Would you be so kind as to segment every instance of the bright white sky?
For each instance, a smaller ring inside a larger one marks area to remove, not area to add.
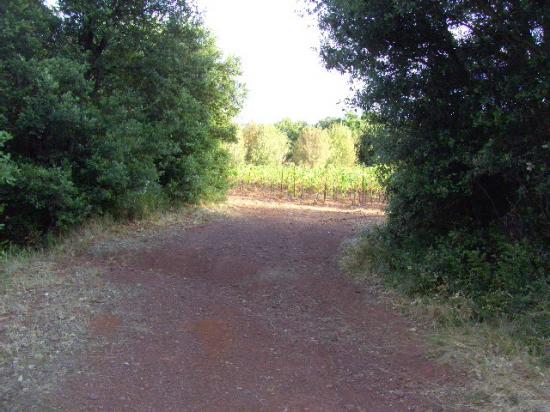
[[[217,37],[219,47],[227,54],[234,55],[240,58],[243,72],[243,82],[247,85],[248,95],[244,108],[238,119],[239,122],[273,123],[287,117],[297,120],[303,120],[313,123],[327,116],[341,116],[346,110],[345,99],[351,95],[346,78],[336,72],[328,72],[324,67],[317,51],[320,41],[320,34],[314,20],[309,16],[302,16],[298,12],[304,9],[302,0],[197,0],[200,9],[204,11],[204,19],[206,24]]]

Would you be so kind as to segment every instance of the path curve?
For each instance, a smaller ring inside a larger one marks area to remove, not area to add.
[[[168,230],[153,242],[98,258],[111,282],[124,287],[135,286],[137,292],[111,313],[98,314],[90,323],[90,334],[103,344],[83,355],[81,372],[72,374],[52,400],[60,410],[210,411],[366,411],[450,410],[441,407],[433,393],[454,381],[449,369],[427,359],[425,345],[411,324],[368,290],[351,282],[339,269],[337,259],[340,245],[364,226],[380,221],[380,214],[340,209],[292,206],[232,198],[229,215],[213,219],[207,224],[183,231]]]

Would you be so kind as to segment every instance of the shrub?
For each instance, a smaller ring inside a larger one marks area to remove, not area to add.
[[[289,141],[287,136],[275,127],[270,125],[263,125],[249,124],[243,130],[243,137],[247,151],[246,158],[247,162],[258,165],[279,164],[285,160],[289,149]]]
[[[10,159],[9,155],[4,154],[2,150],[6,141],[12,138],[9,134],[3,131],[0,131],[0,186],[7,185],[11,185],[13,182],[13,178],[14,166]],[[0,203],[0,218],[1,218],[5,205],[4,203]],[[0,223],[0,231],[4,225]]]
[[[328,160],[328,164],[338,166],[352,166],[357,162],[356,145],[356,140],[354,137],[351,129],[344,125],[335,123],[328,130],[330,141],[330,156]]]
[[[292,158],[297,164],[304,165],[311,167],[324,167],[329,159],[330,155],[330,138],[327,131],[322,129],[307,127],[302,133],[296,142],[294,149]]]
[[[94,212],[98,214],[109,214],[116,218],[127,218],[131,219],[145,216],[149,210],[153,210],[163,204],[164,198],[159,182],[159,173],[154,162],[155,156],[155,150],[148,150],[147,140],[141,135],[139,128],[124,124],[128,131],[128,135],[110,133],[107,139],[94,140],[92,155],[85,164],[86,182],[84,189],[94,208]]]
[[[227,152],[220,148],[219,149],[206,151],[196,155],[178,158],[171,166],[171,171],[177,178],[170,180],[166,185],[166,190],[170,200],[177,203],[188,202],[196,203],[202,200],[219,200],[224,197],[228,188],[228,164],[229,160]],[[201,173],[196,171],[199,170],[207,170],[211,173]]]
[[[465,297],[471,304],[473,320],[484,320],[504,317],[517,322],[525,339],[538,349],[543,350],[544,342],[550,338],[550,313],[547,300],[550,295],[550,255],[544,245],[524,239],[520,241],[511,241],[499,234],[497,230],[492,230],[491,234],[461,231],[455,231],[440,237],[434,244],[420,241],[414,234],[396,238],[387,228],[381,227],[368,232],[363,235],[356,253],[359,265],[366,271],[381,274],[390,285],[411,296],[436,296],[444,300],[459,296]],[[530,319],[522,326],[523,319]]]
[[[362,87],[358,88],[355,101],[381,129],[373,131],[377,160],[383,163],[382,171],[389,199],[387,223],[380,236],[383,247],[372,245],[378,253],[373,259],[404,282],[413,293],[461,293],[475,301],[478,318],[540,313],[538,307],[548,306],[548,252],[550,244],[550,90],[550,38],[548,34],[548,11],[544,2],[459,2],[446,0],[421,2],[382,2],[378,0],[312,0],[325,36],[322,47],[322,55],[328,67],[352,74]]]
[[[123,218],[139,217],[170,202],[198,201],[222,195],[226,186],[228,157],[220,148],[222,142],[233,141],[236,130],[232,120],[240,109],[243,89],[238,81],[239,65],[235,59],[223,57],[212,36],[202,25],[196,11],[184,1],[146,0],[112,8],[109,2],[93,4],[85,0],[59,1],[57,13],[42,2],[33,0],[4,0],[0,6],[0,130],[5,130],[13,137],[5,146],[5,152],[11,156],[11,161],[0,152],[0,180],[3,203],[7,203],[4,219],[7,225],[4,235],[17,241],[32,240],[50,230],[57,232],[77,223],[90,214],[108,214]],[[11,187],[7,182],[8,168],[13,162],[17,168]],[[6,140],[2,133],[0,145]]]
[[[13,163],[12,163],[9,155],[4,153],[3,150],[5,143],[12,138],[11,135],[4,131],[0,131],[0,184],[4,184],[10,182],[12,179],[13,167]]]
[[[306,121],[294,121],[288,118],[285,118],[275,124],[275,127],[282,132],[285,133],[290,141],[290,145],[289,156],[292,152],[295,144],[298,138],[303,131],[308,125]]]
[[[84,220],[88,215],[90,208],[82,195],[72,182],[70,172],[66,169],[56,167],[48,168],[27,163],[18,165],[18,169],[14,174],[13,185],[2,185],[0,189],[1,196],[7,204],[3,218],[5,229],[3,236],[7,236],[11,240],[19,242],[37,241],[48,231],[59,233]]]

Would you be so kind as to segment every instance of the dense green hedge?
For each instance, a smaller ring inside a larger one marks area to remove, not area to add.
[[[498,0],[477,2],[457,1],[311,0],[325,36],[321,54],[328,66],[351,74],[361,82],[355,101],[377,125],[378,129],[371,137],[384,182],[389,196],[388,219],[385,228],[367,236],[365,252],[371,266],[381,270],[411,293],[450,296],[457,293],[475,302],[475,317],[486,318],[497,314],[517,318],[535,313],[547,322],[540,322],[539,336],[549,337],[550,255],[550,9],[547,2]]]
[[[198,201],[207,197],[223,195],[226,185],[226,154],[220,143],[233,140],[236,130],[232,123],[242,101],[242,91],[237,79],[239,69],[236,61],[223,58],[212,37],[205,29],[192,4],[182,0],[148,0],[137,2],[62,0],[58,2],[58,10],[52,10],[38,0],[5,0],[0,5],[0,131],[4,154],[0,153],[0,182],[2,239],[20,242],[39,240],[48,231],[59,232],[81,222],[88,216],[107,213],[119,217],[136,217],[152,209],[176,202]]]

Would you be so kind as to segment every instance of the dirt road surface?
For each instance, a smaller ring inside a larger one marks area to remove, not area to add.
[[[413,325],[367,288],[351,281],[339,270],[338,257],[342,242],[364,228],[381,220],[380,213],[364,210],[296,206],[232,198],[227,214],[212,219],[206,224],[183,231],[167,230],[149,243],[90,257],[103,267],[106,277],[117,285],[136,288],[135,295],[120,303],[121,308],[95,316],[89,327],[90,338],[99,341],[94,349],[82,354],[79,371],[72,373],[50,401],[61,410],[214,411],[401,411],[452,410],[452,406],[442,404],[437,395],[456,380],[451,369],[428,359],[423,338]]]

